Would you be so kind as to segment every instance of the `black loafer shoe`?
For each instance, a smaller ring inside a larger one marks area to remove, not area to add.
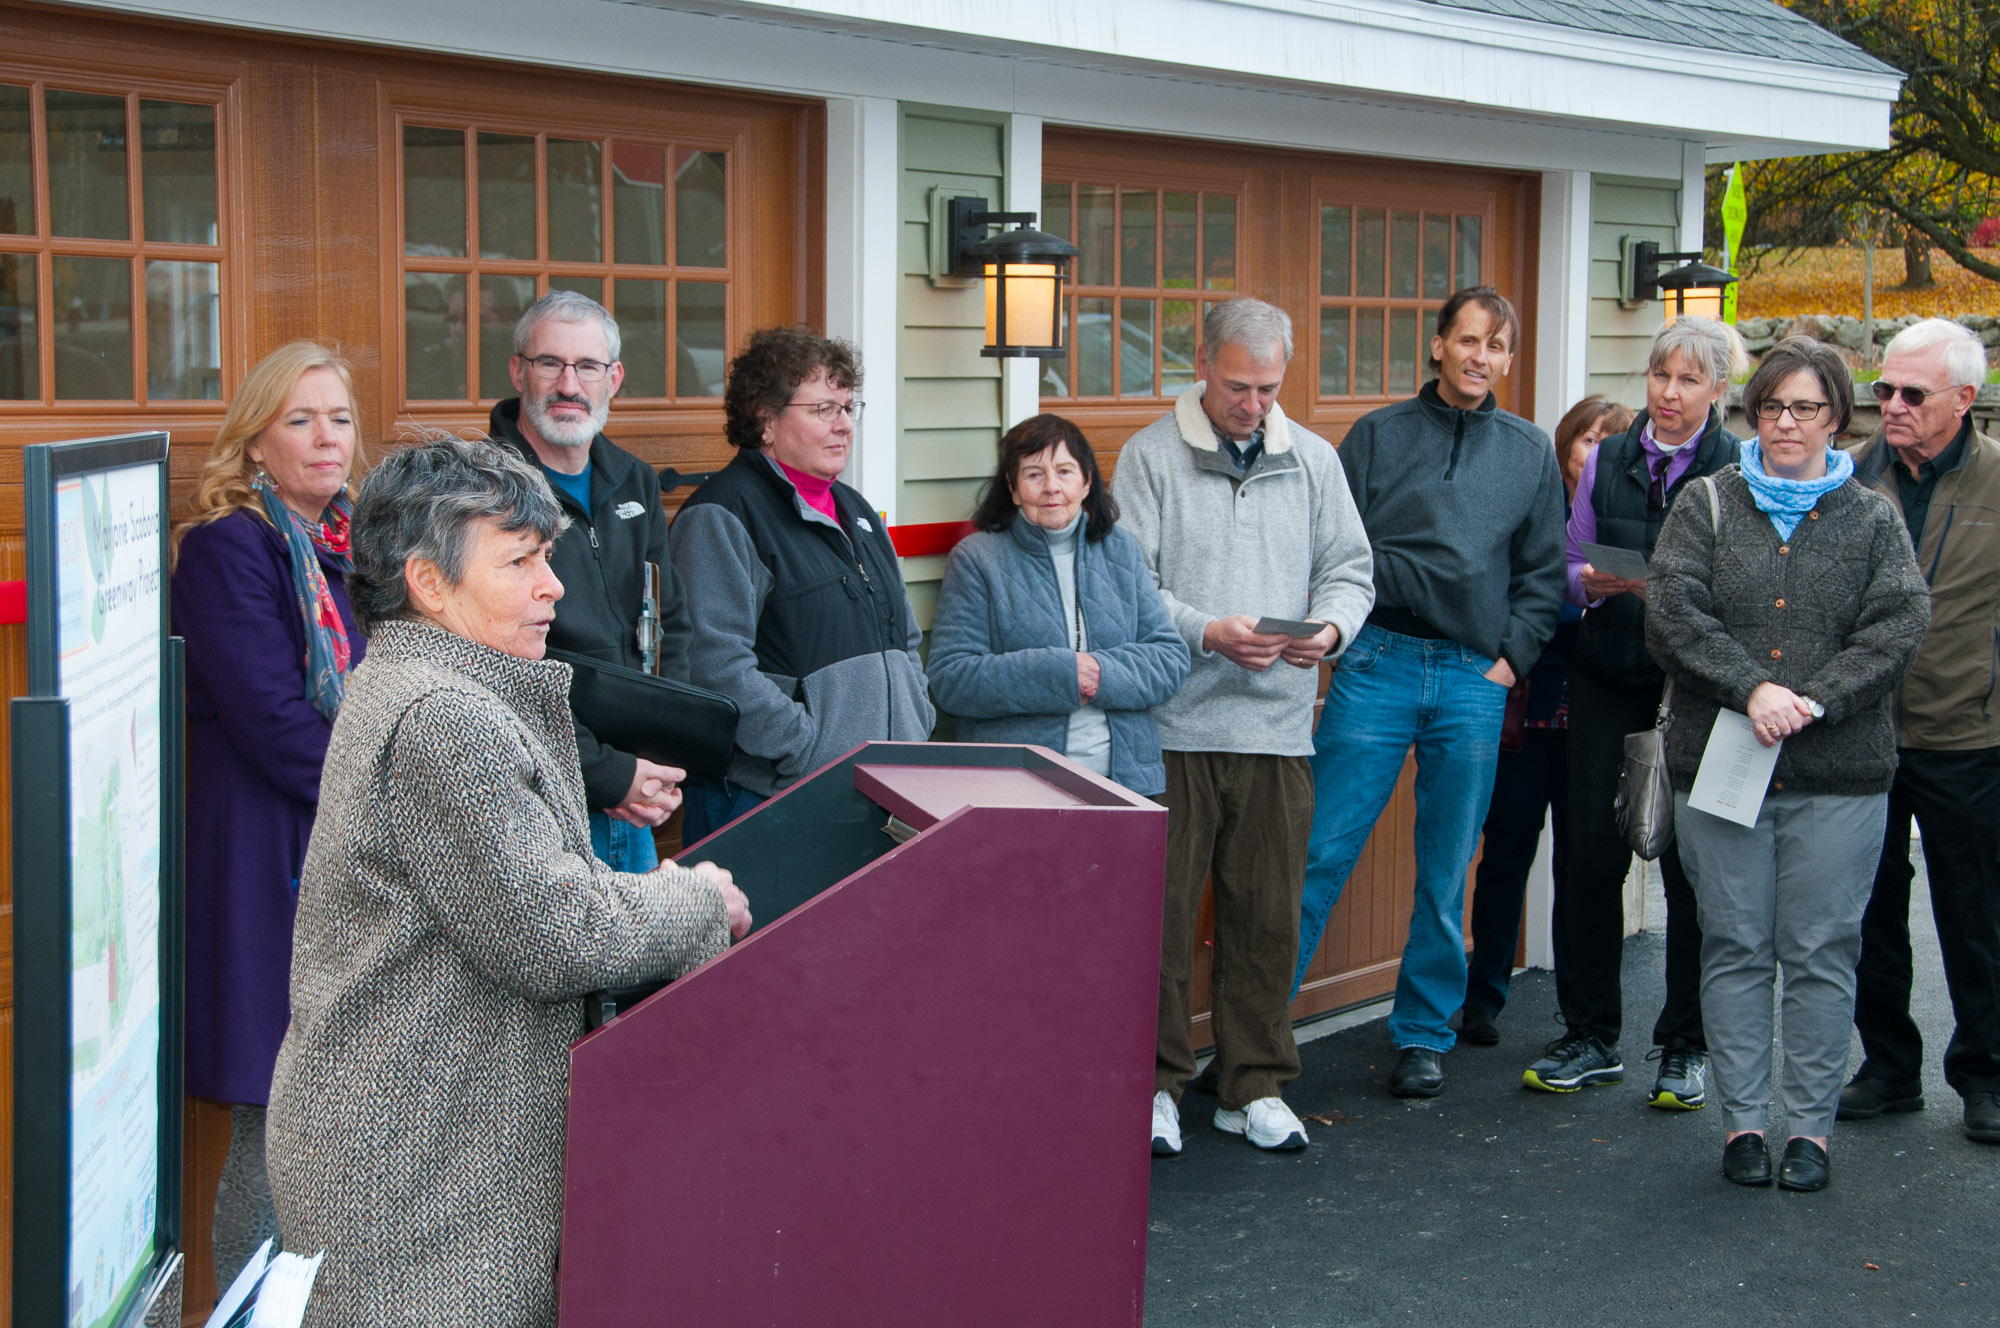
[[[1965,1100],[1963,1130],[1968,1138],[1980,1143],[2000,1144],[2000,1092],[1969,1093]]]
[[[1426,1048],[1410,1047],[1402,1049],[1390,1077],[1390,1091],[1397,1097],[1435,1097],[1441,1093],[1445,1080],[1439,1053]]]
[[[1485,1047],[1496,1046],[1500,1040],[1496,1020],[1496,1012],[1485,1006],[1468,1004],[1462,1009],[1459,1033],[1460,1039],[1465,1043]]]
[[[1723,1161],[1723,1173],[1730,1182],[1747,1186],[1766,1186],[1772,1182],[1773,1174],[1765,1135],[1746,1132],[1726,1143]]]
[[[1924,1110],[1925,1102],[1919,1087],[1892,1084],[1882,1080],[1858,1075],[1841,1090],[1837,1111],[1837,1120],[1862,1120],[1875,1118],[1884,1114],[1907,1113]]]
[[[1830,1160],[1826,1149],[1806,1137],[1793,1137],[1787,1142],[1779,1172],[1778,1183],[1782,1189],[1804,1192],[1813,1192],[1825,1188],[1830,1178]]]

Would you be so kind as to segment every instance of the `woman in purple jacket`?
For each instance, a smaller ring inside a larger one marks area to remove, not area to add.
[[[218,1289],[227,1286],[262,1241],[278,1234],[264,1159],[264,1117],[276,1054],[289,1022],[288,983],[300,868],[313,825],[324,757],[348,673],[364,653],[344,583],[350,564],[348,479],[362,456],[349,364],[314,342],[294,342],[270,354],[253,370],[232,401],[198,480],[191,519],[178,530],[171,596],[174,631],[186,639],[189,778],[186,863],[186,1091],[231,1107],[231,1138],[216,1201],[213,1248]]]

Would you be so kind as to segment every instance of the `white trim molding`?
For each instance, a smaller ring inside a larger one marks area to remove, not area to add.
[[[1042,177],[1042,121],[1038,116],[1017,114],[1009,115],[1005,131],[1005,211],[1040,213]],[[1040,412],[1039,387],[1044,362],[1036,358],[1008,358],[1002,361],[1002,416],[1003,430]]]
[[[826,238],[826,332],[851,341],[861,353],[867,408],[845,476],[847,482],[872,499],[888,524],[895,524],[899,486],[897,470],[900,320],[898,271],[900,126],[898,102],[885,97],[831,98],[827,101]]]
[[[1591,172],[1552,171],[1542,173],[1538,299],[1538,325],[1535,338],[1536,364],[1532,416],[1551,435],[1564,412],[1584,396],[1587,388],[1588,296]]]

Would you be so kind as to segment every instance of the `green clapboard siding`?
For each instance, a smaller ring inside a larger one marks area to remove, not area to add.
[[[1663,319],[1662,307],[1654,301],[1629,310],[1621,307],[1618,262],[1622,235],[1654,240],[1666,251],[1678,248],[1680,181],[1598,176],[1593,179],[1591,224],[1588,242],[1586,383],[1588,393],[1605,395],[1635,409],[1643,405],[1646,359],[1651,337]]]
[[[898,514],[904,524],[961,520],[968,516],[980,485],[990,473],[1001,429],[1003,407],[999,361],[981,357],[985,308],[979,287],[935,287],[928,277],[930,202],[933,189],[982,195],[997,209],[1004,203],[1005,134],[1002,118],[950,108],[904,103],[901,108],[901,173],[899,191],[899,363]],[[943,558],[907,559],[904,569],[917,619],[927,630],[944,564]]]

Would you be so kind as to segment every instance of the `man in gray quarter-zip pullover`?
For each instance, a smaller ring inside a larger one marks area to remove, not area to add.
[[[1307,1134],[1279,1095],[1300,1069],[1286,1007],[1313,790],[1307,759],[1319,661],[1337,655],[1360,629],[1372,600],[1367,542],[1332,445],[1289,421],[1275,402],[1293,346],[1289,316],[1263,301],[1241,298],[1208,307],[1196,369],[1203,380],[1178,398],[1173,411],[1126,442],[1112,482],[1123,526],[1136,538],[1194,660],[1180,693],[1155,710],[1166,766],[1169,827],[1153,1125],[1155,1156],[1180,1152],[1178,1101],[1195,1068],[1189,1037],[1188,994],[1202,886],[1212,873],[1215,905],[1212,1025],[1220,1070],[1216,1126],[1274,1151],[1304,1148]],[[1266,616],[1313,624],[1308,636],[1256,631]]]
[[[1462,919],[1466,873],[1489,805],[1508,690],[1529,672],[1554,630],[1563,595],[1564,492],[1552,442],[1536,425],[1498,408],[1490,387],[1508,372],[1521,328],[1512,305],[1491,286],[1458,291],[1440,310],[1430,356],[1437,377],[1410,400],[1371,413],[1354,423],[1338,454],[1373,550],[1375,609],[1334,672],[1314,742],[1315,804],[1303,898],[1296,986],[1413,746],[1417,752],[1415,899],[1388,1029],[1400,1051],[1389,1084],[1399,1096],[1434,1096],[1444,1085],[1441,1057],[1456,1041],[1447,1019],[1463,1002],[1466,980]]]

